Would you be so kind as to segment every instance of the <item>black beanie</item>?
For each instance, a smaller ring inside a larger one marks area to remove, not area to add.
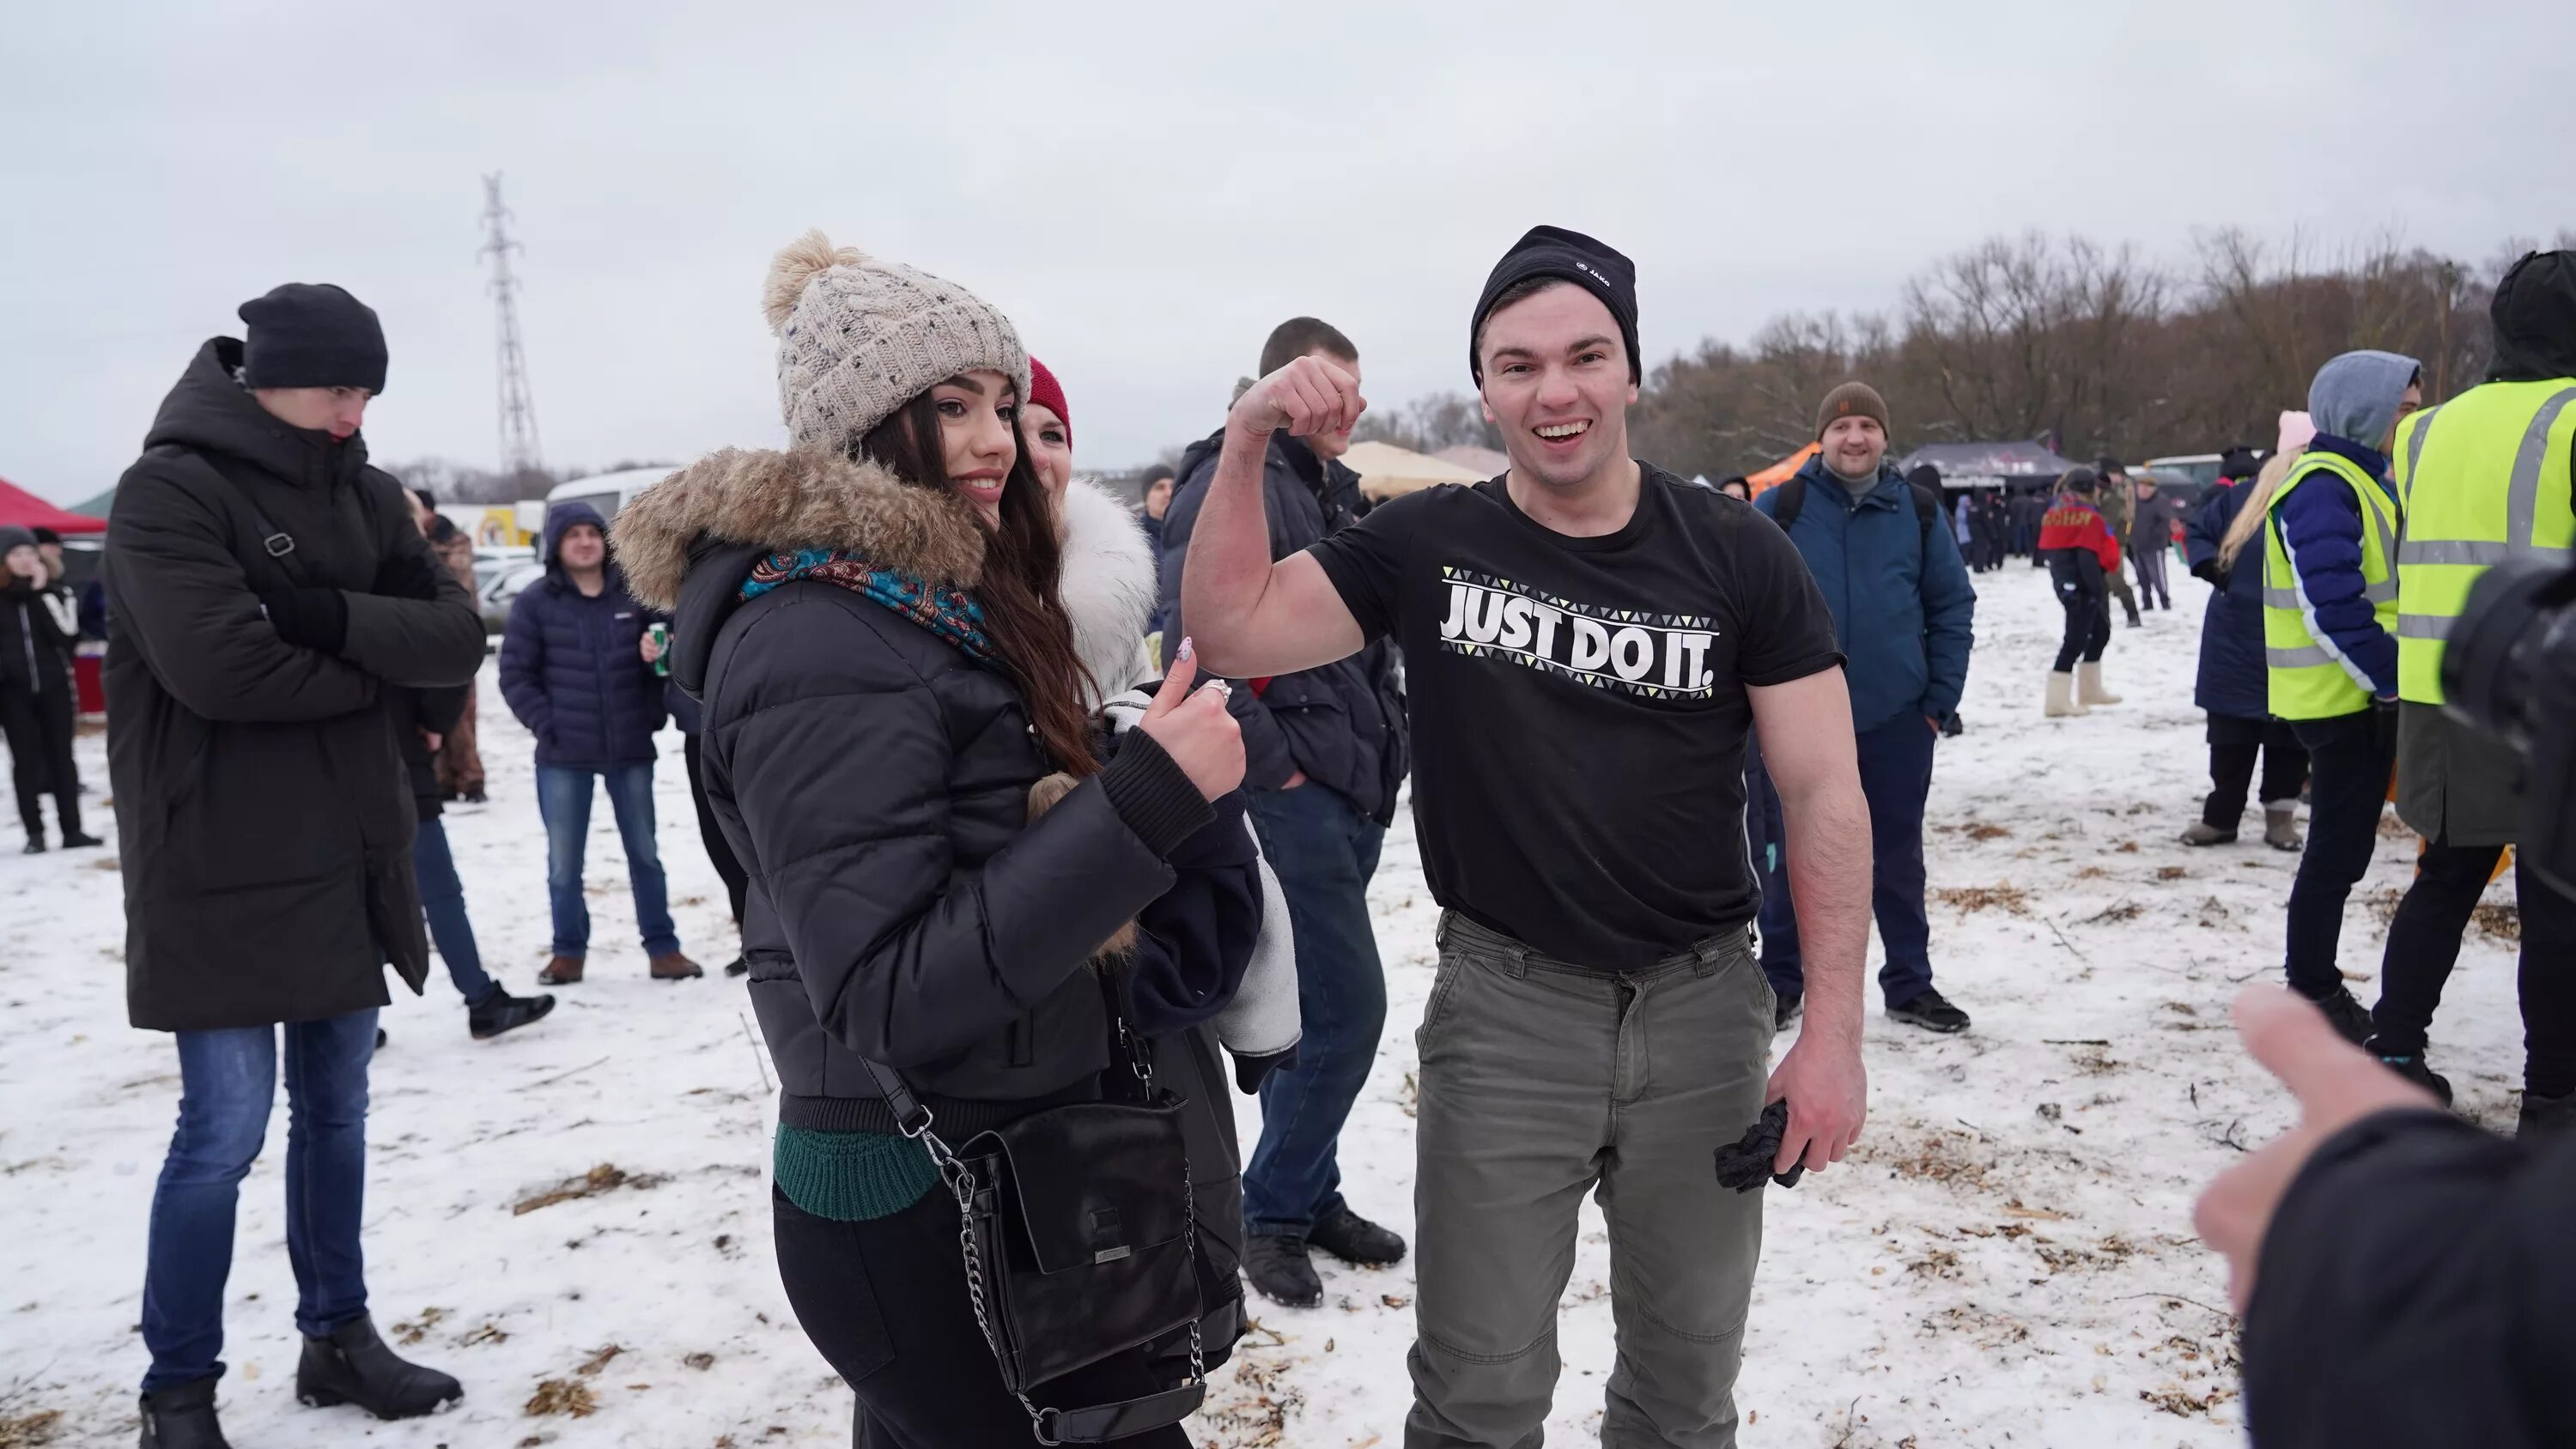
[[[376,312],[336,285],[289,283],[240,306],[237,313],[248,328],[244,349],[243,382],[252,388],[362,387],[378,397],[384,392],[388,359],[386,342]]]
[[[1601,301],[1614,317],[1624,342],[1633,382],[1642,385],[1643,379],[1637,324],[1634,263],[1620,252],[1590,237],[1565,229],[1543,225],[1532,228],[1496,263],[1477,302],[1470,327],[1470,375],[1481,385],[1481,360],[1477,354],[1477,341],[1484,323],[1500,295],[1520,283],[1537,277],[1560,280],[1582,287]]]
[[[2238,445],[2229,449],[2221,455],[2219,466],[2219,477],[2229,479],[2244,479],[2258,476],[2261,464],[2253,450]]]

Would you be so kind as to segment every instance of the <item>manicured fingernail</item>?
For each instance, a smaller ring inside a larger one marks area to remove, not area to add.
[[[1194,658],[1194,641],[1186,635],[1181,642],[1176,656],[1176,660],[1187,661]]]

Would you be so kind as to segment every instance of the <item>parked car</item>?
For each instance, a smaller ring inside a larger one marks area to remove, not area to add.
[[[2141,468],[2160,474],[2160,484],[2175,478],[2183,479],[2203,489],[2215,484],[2220,476],[2221,455],[2216,453],[2195,455],[2179,455],[2147,459]]]
[[[511,607],[520,593],[544,574],[544,567],[532,557],[501,563],[487,576],[481,563],[477,563],[478,599],[487,635],[498,635],[505,629]]]

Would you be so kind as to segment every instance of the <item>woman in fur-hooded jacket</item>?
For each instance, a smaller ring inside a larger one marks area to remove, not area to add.
[[[1215,818],[1210,804],[1240,784],[1243,751],[1219,693],[1167,691],[1104,764],[1090,730],[1081,666],[1060,592],[1055,515],[1016,438],[1015,405],[1030,392],[1027,355],[1009,321],[962,287],[806,234],[772,264],[763,307],[775,333],[789,450],[715,453],[644,494],[616,524],[616,552],[638,597],[675,612],[675,683],[703,701],[706,786],[716,820],[753,879],[743,931],[751,995],[782,1084],[773,1205],[780,1271],[806,1333],[856,1390],[862,1440],[882,1446],[1008,1443],[1029,1432],[971,1315],[957,1246],[958,1214],[920,1143],[902,1138],[865,1062],[898,1068],[954,1142],[1053,1104],[1096,1098],[1111,1053],[1107,998],[1088,961],[1175,881],[1169,858]],[[1041,1400],[1096,1404],[1161,1388],[1142,1351],[1129,1351],[1042,1386]],[[1031,787],[1059,772],[1077,782],[1033,821]],[[1185,1445],[1173,1428],[1131,1442]]]

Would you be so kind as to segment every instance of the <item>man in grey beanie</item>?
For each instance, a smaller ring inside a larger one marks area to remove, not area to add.
[[[462,1396],[454,1378],[399,1359],[372,1329],[361,1256],[368,1072],[390,963],[418,993],[429,963],[411,857],[416,812],[385,704],[395,690],[463,686],[484,656],[483,626],[466,590],[434,562],[395,480],[368,465],[359,425],[386,377],[385,338],[373,312],[339,287],[288,285],[242,306],[248,339],[214,337],[198,348],[116,491],[104,567],[111,622],[106,667],[110,758],[126,906],[129,1016],[137,1028],[173,1032],[182,1088],[178,1125],[152,1200],[140,1334],[152,1360],[143,1380],[142,1444],[160,1449],[221,1449],[214,1407],[238,1186],[264,1143],[281,1055],[297,1129],[287,1144],[288,1234],[303,1347],[294,1391],[306,1405],[355,1405],[385,1419],[427,1413]]]

